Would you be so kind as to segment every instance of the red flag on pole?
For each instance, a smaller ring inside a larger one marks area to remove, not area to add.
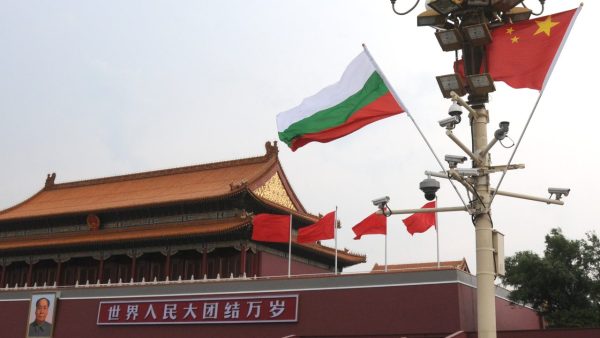
[[[415,233],[422,233],[428,230],[430,227],[435,225],[436,221],[435,213],[434,212],[430,213],[416,213],[403,220],[403,222],[406,226],[408,232],[412,235]],[[429,208],[436,208],[436,201],[433,201],[423,205],[422,209]]]
[[[302,228],[298,230],[297,242],[301,243],[308,242],[313,242],[319,240],[334,239],[334,233],[335,211],[333,211],[324,216],[320,220],[313,224]]]
[[[488,71],[495,81],[502,81],[514,88],[528,88],[542,90],[560,53],[561,48],[566,38],[578,11],[581,7],[572,10],[513,24],[506,24],[491,31],[492,43],[487,46]]]
[[[279,242],[286,243],[289,241],[290,233],[290,215],[263,214],[259,214],[254,216],[252,221],[253,227],[252,239],[256,241],[273,242]]]
[[[355,240],[360,239],[363,235],[372,234],[386,234],[387,224],[387,218],[382,214],[373,213],[369,216],[353,227],[352,229],[356,235]]]

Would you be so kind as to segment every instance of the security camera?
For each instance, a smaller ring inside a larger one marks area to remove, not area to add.
[[[453,116],[458,117],[459,121],[458,121],[459,123],[461,118],[462,112],[463,114],[462,108],[460,105],[453,101],[453,102],[449,108],[448,110],[448,114],[451,116]]]
[[[499,129],[495,131],[494,136],[496,139],[500,141],[504,139],[506,136],[509,130],[509,122],[507,121],[501,121],[499,125]]]
[[[452,116],[450,117],[449,117],[439,121],[438,122],[441,127],[444,127],[449,130],[454,129],[455,125],[459,123],[460,122],[460,118],[456,116]]]
[[[465,162],[467,159],[467,158],[463,156],[451,155],[445,155],[445,161],[447,161],[449,165],[450,168],[456,168],[457,166],[457,164],[461,164]]]
[[[568,196],[570,192],[570,189],[566,188],[548,188],[548,192],[550,193],[550,197],[553,195],[555,195],[555,199],[558,200],[560,200],[564,194],[564,196]]]
[[[387,196],[383,197],[372,200],[373,205],[374,205],[380,208],[381,210],[390,200],[391,199]]]
[[[420,190],[422,190],[425,195],[425,198],[430,201],[436,198],[436,193],[439,189],[440,188],[440,184],[437,180],[430,178],[428,178],[420,182],[419,186]]]

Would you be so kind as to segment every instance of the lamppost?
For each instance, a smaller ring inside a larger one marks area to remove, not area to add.
[[[387,210],[386,215],[426,212],[468,211],[472,218],[476,235],[477,303],[477,329],[479,338],[496,338],[495,287],[494,281],[497,275],[503,275],[503,235],[493,229],[491,214],[491,203],[495,195],[501,195],[543,202],[550,204],[563,204],[560,198],[568,193],[569,189],[550,188],[549,193],[556,195],[555,199],[543,198],[522,194],[498,191],[490,188],[490,174],[508,170],[525,168],[521,165],[492,166],[489,152],[494,145],[505,138],[509,130],[509,122],[502,122],[489,143],[487,128],[489,121],[489,113],[484,105],[488,102],[488,93],[495,91],[494,82],[487,70],[486,47],[491,41],[490,29],[506,24],[529,19],[532,11],[524,6],[518,7],[525,0],[427,0],[427,10],[417,16],[417,26],[429,26],[436,29],[435,35],[443,51],[453,51],[457,54],[454,73],[437,77],[437,81],[444,97],[451,99],[453,103],[449,110],[449,117],[439,121],[440,126],[446,128],[446,135],[462,149],[472,162],[471,168],[458,168],[467,158],[463,156],[446,155],[445,159],[450,168],[442,172],[427,171],[428,178],[421,183],[420,187],[428,200],[433,200],[440,184],[430,176],[445,178],[458,182],[464,186],[471,198],[467,206],[425,209]],[[472,138],[470,148],[466,146],[451,131],[461,122],[462,107],[468,111]],[[391,0],[393,11],[399,15],[406,15],[415,8],[419,0],[407,12],[400,12],[395,9],[396,0]],[[542,13],[545,0],[538,0],[543,8],[537,15]],[[466,102],[460,98],[468,94]]]

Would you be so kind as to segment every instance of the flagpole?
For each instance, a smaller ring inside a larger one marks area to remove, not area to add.
[[[384,264],[384,271],[386,272],[388,271],[387,256],[387,244],[388,240],[387,238],[388,236],[387,231],[387,220],[385,225],[386,229],[385,240],[384,251],[385,249]]]
[[[291,252],[292,234],[292,214],[290,214],[290,218],[289,237],[289,241],[288,260],[288,278],[292,277],[291,276]]]
[[[335,257],[334,274],[336,274],[337,276],[338,270],[338,248],[337,225],[337,213],[338,209],[337,205],[335,209],[334,224],[334,228],[335,248]]]
[[[439,236],[438,219],[438,215],[436,211],[435,216],[435,222],[436,236],[437,256],[437,268],[440,269],[440,259],[439,240]],[[436,207],[437,207],[439,199],[436,195]]]
[[[446,170],[442,163],[435,152],[419,126],[416,121],[402,102],[399,96],[389,82],[377,63],[372,56],[369,51],[365,43],[362,44],[365,52],[371,61],[384,82],[389,89],[392,94],[394,98],[404,110],[413,123],[426,144],[436,160],[442,170],[444,171]],[[452,180],[448,176],[448,180],[453,187],[458,196],[466,209],[467,205],[465,201]]]

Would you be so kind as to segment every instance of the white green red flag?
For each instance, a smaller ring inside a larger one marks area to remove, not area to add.
[[[375,121],[401,113],[406,110],[395,99],[367,53],[364,51],[351,62],[338,82],[321,90],[316,94],[303,100],[300,105],[277,115],[277,123],[279,138],[289,146],[293,151],[313,141],[324,143],[329,142],[347,135]]]

